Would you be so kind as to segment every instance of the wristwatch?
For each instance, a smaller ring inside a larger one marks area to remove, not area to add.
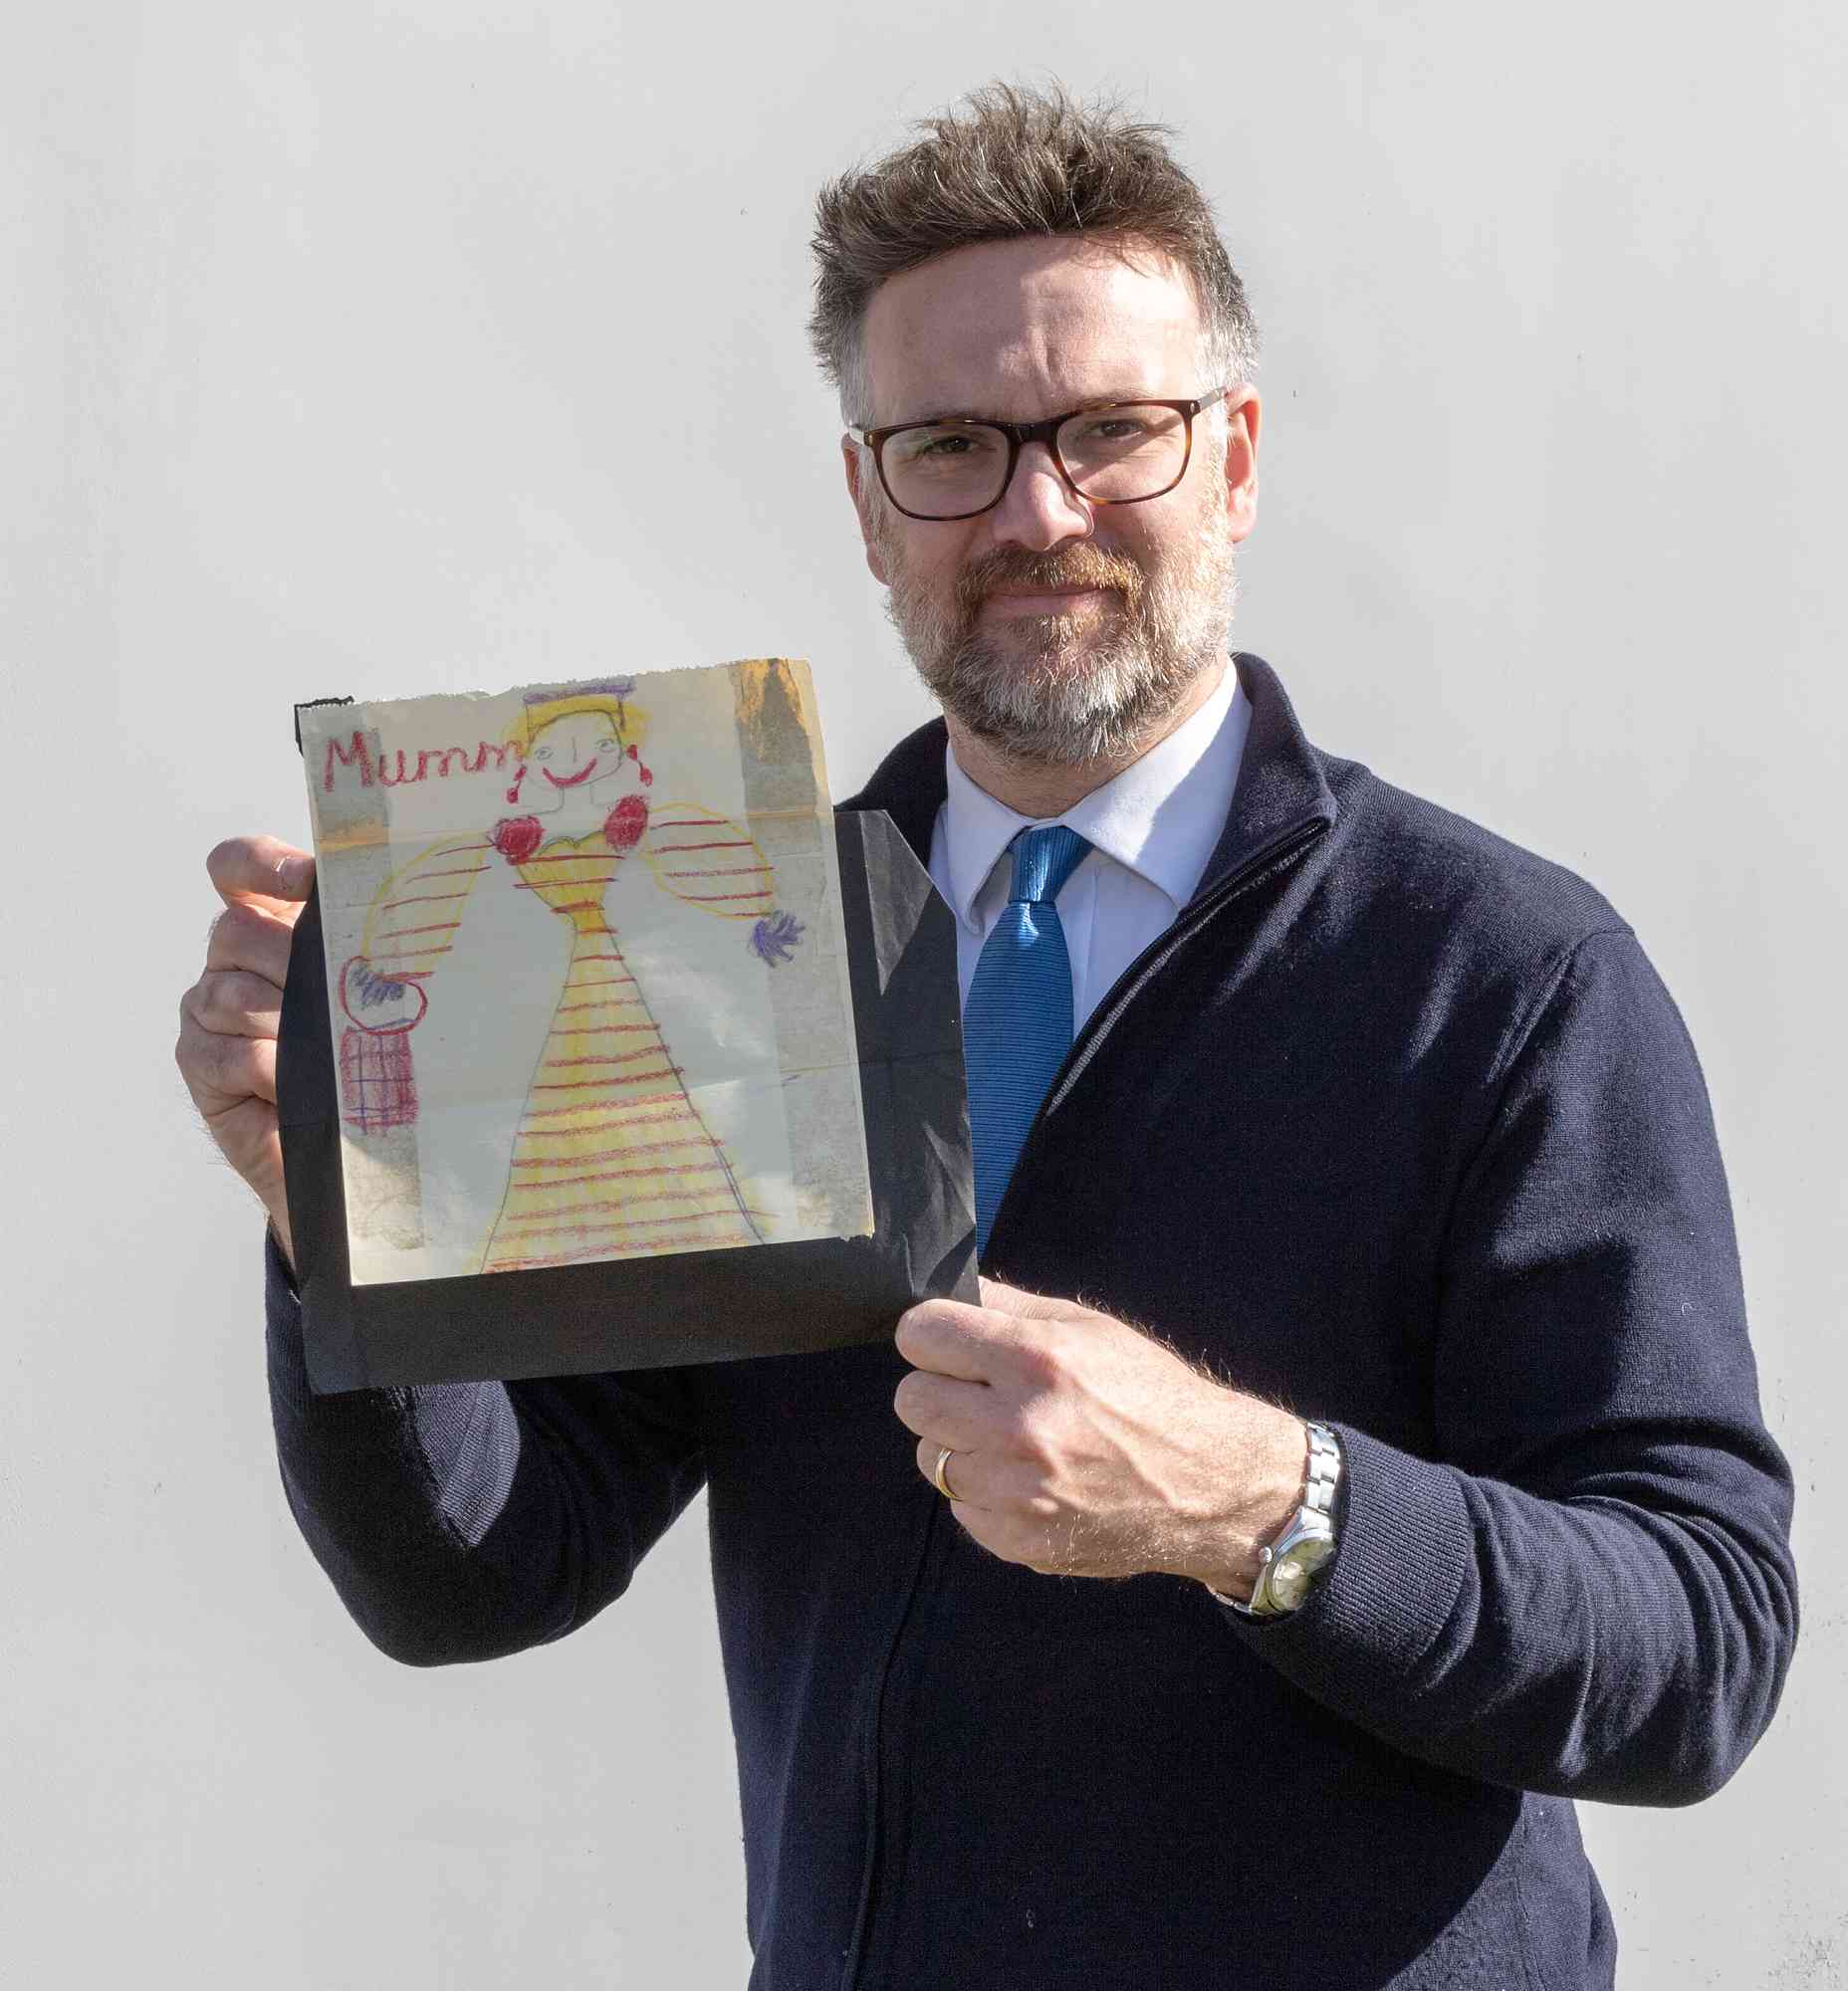
[[[1301,1504],[1279,1535],[1260,1552],[1260,1571],[1249,1604],[1211,1590],[1214,1598],[1247,1616],[1266,1620],[1294,1611],[1307,1597],[1318,1572],[1332,1559],[1336,1548],[1334,1505],[1342,1464],[1340,1445],[1333,1432],[1319,1423],[1307,1422],[1308,1461]]]

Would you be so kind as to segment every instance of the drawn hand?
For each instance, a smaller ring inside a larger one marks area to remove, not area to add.
[[[265,1204],[286,1254],[291,1248],[276,1108],[276,1040],[293,929],[314,878],[313,856],[269,836],[232,838],[211,850],[205,868],[226,906],[212,926],[203,973],[182,997],[175,1061],[208,1131],[224,1158]]]
[[[806,930],[805,925],[788,913],[774,912],[756,922],[749,942],[753,950],[766,963],[773,966],[790,959]]]
[[[915,1367],[898,1385],[894,1402],[899,1421],[918,1436],[917,1466],[930,1479],[942,1446],[954,1447],[947,1468],[955,1516],[968,1533],[998,1557],[1042,1572],[1108,1578],[1158,1570],[1198,1579],[1229,1595],[1248,1596],[1259,1569],[1257,1549],[1285,1525],[1297,1501],[1308,1450],[1304,1427],[1281,1410],[1216,1382],[1139,1328],[1073,1301],[1043,1298],[984,1278],[981,1306],[934,1298],[908,1310],[897,1323],[897,1350]]]
[[[369,1035],[399,1034],[415,1026],[427,1009],[427,996],[420,983],[393,979],[371,967],[360,955],[347,960],[342,972],[341,1002],[348,1018]]]

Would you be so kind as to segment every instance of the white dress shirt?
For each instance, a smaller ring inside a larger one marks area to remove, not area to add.
[[[1048,822],[1069,826],[1092,845],[1054,900],[1070,957],[1074,1025],[1078,1029],[1128,965],[1171,924],[1193,895],[1227,821],[1252,711],[1230,664],[1219,687],[1198,712],[1131,766]],[[1019,814],[976,785],[946,748],[948,792],[934,827],[929,868],[932,881],[957,916],[959,988],[965,1003],[984,940],[1008,900],[1013,867],[1008,845],[1036,820]]]

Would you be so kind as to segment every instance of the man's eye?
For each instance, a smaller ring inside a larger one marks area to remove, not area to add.
[[[553,750],[549,747],[536,749],[534,758],[540,760],[550,760]]]
[[[1148,424],[1139,417],[1117,415],[1100,418],[1088,424],[1083,432],[1084,437],[1113,442],[1137,439],[1148,432]]]
[[[602,738],[595,744],[598,752],[615,749],[617,745],[616,741],[610,738]]]
[[[934,432],[920,432],[904,440],[903,453],[908,461],[921,463],[945,463],[964,460],[991,447],[987,438],[961,431],[938,431]]]

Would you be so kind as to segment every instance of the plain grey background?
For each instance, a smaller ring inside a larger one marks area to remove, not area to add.
[[[323,692],[391,696],[777,652],[812,659],[837,794],[926,710],[861,563],[836,460],[837,419],[805,349],[809,202],[819,181],[997,73],[1117,87],[1164,121],[1213,197],[1265,333],[1262,498],[1234,639],[1280,669],[1314,739],[1587,873],[1633,923],[1681,1003],[1704,1058],[1733,1188],[1767,1415],[1797,1467],[1805,1632],[1779,1720],[1729,1789],[1692,1812],[1582,1811],[1621,1931],[1627,1987],[1839,1985],[1848,1971],[1842,1467],[1843,1169],[1844,383],[1843,137],[1848,32],[1839,6],[1371,4],[805,6],[724,10],[447,0],[367,6],[237,3],[12,9],[0,34],[0,477],[6,689],[7,1325],[0,1430],[7,1799],[0,1812],[0,1966],[16,1985],[495,1986],[739,1985],[747,1971],[734,1776],[697,1508],[653,1555],[626,1602],[566,1645],[475,1669],[402,1670],[361,1642],[294,1533],[274,1470],[261,1357],[258,1212],[192,1123],[171,1060],[176,997],[197,973],[213,907],[200,860],[228,832],[306,833],[290,703]],[[1256,1929],[1257,1903],[1228,1901],[1229,1955]],[[1278,1818],[1279,1859],[1311,1823]]]

